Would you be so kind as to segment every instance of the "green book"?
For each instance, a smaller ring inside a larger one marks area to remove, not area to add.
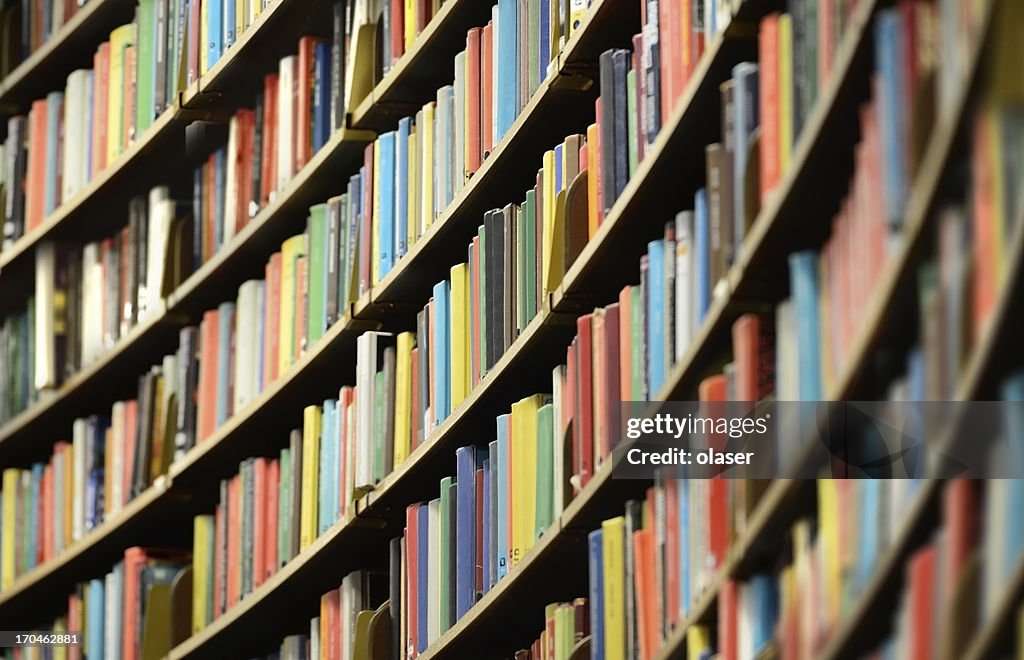
[[[439,532],[439,578],[440,590],[439,625],[442,633],[451,627],[454,622],[450,615],[452,609],[452,586],[454,586],[454,576],[450,572],[450,567],[452,552],[449,542],[451,535],[452,522],[450,518],[451,499],[450,488],[454,479],[449,476],[442,479],[440,483]]]
[[[311,348],[322,336],[326,327],[326,290],[328,250],[328,204],[322,203],[311,207],[308,222],[308,267],[306,329],[306,348]]]
[[[154,117],[155,66],[156,50],[156,0],[140,0],[137,10],[136,63],[135,128],[136,140],[151,125]]]
[[[375,483],[381,480],[387,473],[385,465],[385,416],[387,393],[385,389],[385,371],[377,371],[374,378],[373,425],[372,430],[373,464],[372,474]]]
[[[291,500],[291,488],[290,479],[291,471],[290,450],[286,448],[281,450],[280,457],[278,511],[282,514],[288,513]],[[287,562],[289,553],[289,522],[290,515],[278,515],[278,567],[282,566]]]
[[[553,450],[554,443],[553,432],[553,405],[549,403],[540,407],[537,412],[537,445],[536,464],[537,468],[535,528],[537,539],[554,523],[554,473]]]
[[[626,83],[627,127],[629,176],[631,179],[637,170],[638,162],[638,131],[637,120],[638,122],[636,87],[636,73],[635,69],[631,69],[626,76]]]
[[[514,247],[516,254],[515,258],[517,263],[516,274],[516,315],[515,324],[519,333],[523,332],[528,322],[529,317],[526,305],[526,279],[527,271],[525,231],[526,212],[525,203],[515,210],[515,234],[519,239]]]
[[[487,348],[488,344],[487,319],[488,305],[490,301],[486,295],[487,287],[487,276],[486,239],[487,235],[484,224],[478,228],[479,244],[479,290],[480,294],[479,315],[479,344],[480,354],[479,359],[480,371],[479,375],[481,379],[487,374]]]
[[[644,311],[643,290],[642,286],[633,286],[630,290],[631,353],[631,364],[632,372],[631,376],[632,390],[632,401],[644,401],[644,382],[645,378],[644,367]]]
[[[517,234],[525,248],[525,255],[521,263],[527,265],[521,270],[525,271],[524,278],[526,318],[524,325],[528,325],[537,312],[537,269],[536,265],[538,261],[537,236],[537,216],[536,189],[527,190],[525,203],[524,222],[525,232]]]

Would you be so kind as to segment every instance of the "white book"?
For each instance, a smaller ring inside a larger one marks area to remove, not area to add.
[[[554,518],[558,519],[563,511],[565,503],[565,494],[563,486],[568,477],[564,474],[565,462],[565,439],[562,424],[563,408],[562,404],[563,396],[563,384],[566,374],[566,365],[559,365],[554,368],[552,373],[553,433],[553,454],[552,458],[553,474],[553,488]]]
[[[352,660],[356,657],[354,651],[355,643],[355,632],[357,616],[363,605],[362,582],[363,572],[357,571],[348,574],[343,579],[341,588],[343,635],[343,646],[341,656],[347,660]]]
[[[77,191],[79,180],[79,172],[82,162],[81,154],[84,135],[80,133],[80,119],[83,112],[84,85],[85,81],[85,70],[77,70],[68,75],[64,94],[65,98],[63,124],[65,128],[63,144],[63,157],[61,165],[61,185],[60,198],[62,202],[69,200]]]
[[[73,540],[77,540],[83,537],[85,516],[84,512],[85,502],[84,498],[86,487],[85,458],[87,451],[87,437],[88,427],[85,419],[76,419],[72,426],[72,442],[73,470],[72,479],[73,491],[72,526]]]
[[[428,639],[428,644],[433,644],[440,635],[441,590],[448,587],[440,584],[440,565],[441,555],[440,550],[439,528],[440,498],[435,498],[428,503],[428,568],[427,591],[429,595],[427,631]]]
[[[433,160],[434,165],[433,180],[434,191],[433,195],[434,201],[433,218],[438,217],[443,213],[447,205],[446,188],[446,181],[450,173],[450,159],[445,149],[448,133],[452,130],[448,118],[450,105],[447,100],[446,90],[451,88],[450,84],[438,90],[436,94],[434,113],[435,118]]]
[[[112,406],[111,425],[111,434],[112,438],[111,447],[110,468],[115,477],[109,480],[111,487],[109,498],[110,505],[109,509],[110,513],[115,513],[121,509],[124,502],[123,481],[120,477],[123,473],[125,435],[125,420],[126,404],[122,401],[118,401]]]
[[[310,620],[310,651],[309,658],[321,658],[320,637],[320,617],[315,617]]]
[[[375,377],[378,370],[378,359],[379,355],[378,342],[381,337],[391,337],[390,333],[372,331],[363,333],[357,340],[357,348],[356,383],[358,396],[356,400],[357,406],[356,420],[358,445],[356,460],[355,480],[353,486],[356,491],[372,490],[374,483],[373,459],[375,452],[372,441],[374,434],[373,424],[375,399],[377,395],[374,389]]]
[[[453,194],[457,195],[464,185],[466,178],[466,138],[467,128],[466,105],[466,51],[464,50],[456,55],[454,62],[455,71],[454,78],[453,147]]]
[[[237,165],[236,156],[238,150],[239,130],[238,115],[233,115],[229,121],[228,140],[226,150],[226,164],[224,202],[224,211],[223,215],[224,221],[222,245],[227,243],[235,236],[236,220],[238,211],[237,196],[239,174]]]
[[[258,307],[256,298],[259,292],[259,281],[250,279],[240,286],[236,306],[235,322],[236,352],[234,382],[234,410],[238,411],[245,407],[254,397],[256,357],[261,352],[256,342],[259,321],[257,317]]]
[[[689,349],[695,330],[695,289],[694,266],[695,252],[693,244],[693,236],[694,216],[692,211],[683,211],[677,214],[675,222],[675,252],[674,256],[675,272],[675,331],[673,360],[677,363],[684,357]]]
[[[251,386],[250,397],[254,398],[262,392],[265,366],[264,361],[265,356],[263,347],[266,340],[265,336],[266,326],[265,320],[266,316],[266,288],[264,280],[256,280],[255,294],[256,303],[253,308],[251,319],[254,337],[252,347],[254,364],[251,377]]]
[[[45,241],[36,248],[34,342],[34,385],[36,389],[43,390],[57,387],[58,383],[56,356],[56,345],[55,322],[57,251],[54,243]]]
[[[116,588],[116,573],[112,571],[104,577],[105,588],[104,593],[104,605],[105,613],[103,621],[104,625],[104,649],[108,653],[114,649],[117,637],[121,636],[122,613],[118,608],[118,603],[114,596]],[[116,657],[112,655],[108,657]]]
[[[138,318],[142,319],[150,315],[160,308],[162,300],[163,284],[166,268],[166,257],[170,241],[170,234],[175,208],[174,202],[170,199],[167,187],[159,186],[152,189],[149,194],[148,211],[146,282],[144,292],[140,289]]]
[[[279,66],[278,97],[277,158],[276,169],[277,173],[276,188],[277,193],[282,192],[294,175],[295,120],[293,104],[295,88],[297,84],[296,73],[297,57],[293,55],[280,59]]]
[[[738,660],[753,660],[754,656],[753,649],[753,618],[751,590],[749,583],[739,583],[737,587],[737,656]]]
[[[163,385],[161,397],[161,408],[163,417],[158,420],[154,420],[154,425],[159,424],[160,433],[166,436],[166,430],[169,423],[173,429],[176,419],[170,419],[170,403],[177,386],[178,364],[178,357],[176,353],[172,353],[164,356],[159,371],[163,379]]]

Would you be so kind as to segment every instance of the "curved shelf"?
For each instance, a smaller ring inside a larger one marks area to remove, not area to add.
[[[95,40],[98,33],[103,39],[114,28],[132,20],[135,3],[122,0],[91,0],[83,6],[46,41],[0,81],[0,108],[4,113],[13,114],[26,110],[31,101],[51,90],[46,86],[37,81],[52,81],[56,75],[62,78],[82,64],[91,65],[93,52],[100,43]]]

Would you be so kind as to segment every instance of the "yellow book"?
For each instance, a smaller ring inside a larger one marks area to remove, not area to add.
[[[124,86],[120,83],[124,77],[124,52],[126,48],[134,44],[134,24],[127,24],[114,29],[110,35],[110,51],[107,126],[107,162],[108,166],[115,160],[121,152],[123,147],[124,123]]]
[[[779,67],[778,75],[779,121],[779,171],[784,176],[789,169],[794,139],[793,130],[793,57],[792,53],[793,35],[792,15],[783,13],[778,19],[779,43],[779,51],[778,55]]]
[[[295,296],[295,285],[296,279],[295,264],[297,257],[304,253],[305,236],[301,234],[287,239],[281,246],[280,306],[279,327],[278,373],[283,374],[292,364],[294,353],[294,344],[296,336],[294,325],[297,307],[297,302]]]
[[[193,634],[202,630],[212,618],[207,609],[207,596],[211,586],[210,582],[211,578],[208,571],[214,531],[214,515],[199,515],[194,518],[193,553],[192,625]]]
[[[573,648],[575,644],[575,610],[572,604],[563,604],[558,606],[555,614],[556,620],[556,653],[555,660],[569,660]]]
[[[373,220],[371,224],[371,281],[374,286],[379,283],[379,259],[380,251],[379,224],[381,216],[380,195],[380,150],[379,139],[374,141],[373,152],[372,195],[372,216]]]
[[[433,198],[434,174],[433,170],[434,164],[433,144],[434,136],[434,120],[435,102],[430,102],[423,107],[422,146],[422,152],[420,160],[422,167],[420,194],[422,205],[420,236],[431,226],[434,218],[434,202]]]
[[[553,205],[554,209],[553,220],[551,224],[551,233],[550,242],[545,245],[544,252],[545,262],[548,266],[547,278],[544,282],[543,289],[545,294],[554,292],[561,283],[564,276],[564,250],[567,195],[565,189],[556,193]]]
[[[67,660],[68,654],[68,646],[54,646],[52,652],[52,660]],[[53,632],[57,634],[68,633],[67,620],[65,617],[60,617],[54,621]]]
[[[303,421],[302,464],[301,474],[300,549],[305,549],[318,537],[319,463],[319,453],[321,418],[321,408],[315,404],[304,408]]]
[[[2,528],[4,532],[0,538],[0,589],[5,589],[13,583],[15,578],[15,562],[17,535],[13,533],[17,526],[17,495],[21,478],[21,470],[16,468],[5,468],[2,474],[2,487],[0,491],[3,495]]]
[[[411,387],[412,351],[416,344],[415,332],[403,332],[398,335],[396,341],[396,376],[394,435],[394,469],[405,461],[411,450],[411,426],[412,396]]]
[[[625,614],[624,576],[625,570],[625,520],[622,515],[602,522],[603,583],[605,660],[625,660],[625,631],[626,627]]]
[[[598,193],[599,178],[597,170],[598,146],[599,137],[597,124],[592,124],[587,127],[588,161],[588,238],[592,240],[597,232],[600,219]]]
[[[469,324],[469,289],[468,264],[462,263],[450,268],[450,339],[451,409],[453,410],[468,396],[470,387],[469,360],[470,335]]]
[[[544,153],[542,161],[542,177],[541,182],[543,193],[542,226],[543,246],[542,282],[548,283],[552,264],[552,254],[554,235],[555,214],[557,201],[556,196],[554,175],[555,169],[555,153],[552,149]]]
[[[525,398],[513,404],[511,412],[511,432],[510,443],[512,484],[525,486],[512,488],[512,552],[511,565],[520,561],[533,545],[535,538],[536,480],[537,452],[537,411],[543,403],[543,398],[540,394]]]
[[[261,14],[262,6],[261,0],[248,0],[249,8],[247,27],[251,26]]]
[[[414,0],[405,0],[404,5],[404,34],[405,50],[408,51],[411,49],[417,35],[416,31],[416,27],[418,23],[418,17],[416,11],[418,3]]]
[[[700,660],[705,650],[711,649],[711,638],[709,628],[705,625],[691,625],[687,630],[686,636],[687,650],[687,660]]]
[[[839,542],[839,526],[838,493],[836,481],[832,479],[818,479],[817,483],[821,550],[823,554],[824,571],[825,603],[827,609],[825,621],[832,622],[836,621],[840,611],[842,576],[841,548]]]
[[[410,132],[408,143],[408,179],[407,208],[407,250],[411,249],[418,236],[418,224],[420,203],[419,199],[418,156],[418,137],[415,125]]]
[[[547,623],[550,620],[555,619],[555,629],[554,633],[557,640],[558,628],[557,612],[559,604],[557,603],[550,603],[545,606],[544,613],[544,617],[545,627],[542,636],[546,636],[548,634]],[[547,650],[549,646],[542,643],[541,648]]]

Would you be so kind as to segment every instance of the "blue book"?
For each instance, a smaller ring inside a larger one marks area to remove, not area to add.
[[[893,230],[901,226],[906,199],[907,181],[905,121],[905,111],[903,61],[906,47],[899,8],[895,7],[878,12],[874,35],[875,68],[879,72],[880,92],[879,97],[880,135],[884,156],[884,197],[886,204],[886,217]]]
[[[456,620],[460,619],[470,608],[475,599],[476,503],[476,485],[475,481],[476,461],[476,450],[472,445],[456,449],[456,509],[457,513],[456,526],[456,595],[455,602]]]
[[[507,537],[508,511],[509,504],[507,495],[508,491],[509,467],[507,458],[509,449],[508,444],[508,426],[509,414],[504,414],[497,417],[496,424],[497,433],[496,448],[497,462],[496,466],[497,484],[496,528],[497,562],[496,579],[500,579],[508,572],[508,559],[507,552],[509,540]]]
[[[759,68],[757,63],[743,62],[735,66],[732,71],[732,77],[734,81],[734,134],[735,138],[733,162],[733,204],[734,242],[737,258],[742,250],[742,240],[745,234],[745,176],[751,137],[759,122]]]
[[[418,519],[417,524],[418,537],[417,542],[417,590],[418,594],[417,601],[417,644],[419,653],[425,651],[428,644],[427,621],[428,615],[427,610],[429,598],[428,589],[428,577],[429,565],[428,556],[430,551],[429,544],[429,508],[426,503],[422,503],[417,510]]]
[[[554,185],[556,193],[562,189],[563,185],[562,177],[563,177],[562,167],[564,144],[559,144],[554,149]]]
[[[511,127],[517,116],[519,104],[517,94],[519,86],[517,80],[518,58],[517,51],[518,33],[516,0],[498,0],[497,9],[498,21],[495,25],[496,34],[497,62],[496,78],[494,82],[497,88],[497,101],[495,125],[497,143]]]
[[[450,338],[449,334],[450,320],[450,283],[445,280],[434,285],[433,292],[434,303],[435,341],[431,351],[433,361],[431,374],[435,389],[435,396],[434,425],[439,425],[446,419],[450,412]]]
[[[649,265],[647,283],[646,308],[644,314],[644,321],[646,326],[647,350],[648,354],[647,365],[647,390],[652,397],[658,393],[665,378],[665,336],[664,338],[666,296],[664,275],[666,271],[664,241],[656,240],[648,243],[648,251]]]
[[[778,614],[778,604],[777,579],[770,573],[760,573],[751,577],[748,588],[750,610],[752,614],[751,621],[750,639],[755,656],[759,655],[762,650],[772,641]]]
[[[488,543],[487,561],[489,570],[485,575],[488,590],[494,586],[497,580],[498,572],[498,477],[497,469],[498,465],[498,444],[496,440],[488,443],[489,489],[485,488],[486,495],[489,499],[485,514],[487,522],[487,537],[484,542]]]
[[[701,188],[695,193],[694,208],[694,236],[696,263],[695,282],[696,294],[693,323],[695,328],[699,327],[708,309],[710,298],[710,237],[709,218],[706,188]]]
[[[806,250],[789,255],[790,287],[795,309],[796,323],[796,345],[801,348],[798,352],[798,393],[802,401],[819,401],[821,397],[819,302],[818,262],[818,253],[812,250]]]
[[[679,571],[679,601],[685,612],[688,612],[692,602],[691,593],[691,575],[687,567],[691,566],[690,559],[689,534],[683,533],[679,535],[679,546],[678,565],[684,569]],[[678,484],[677,492],[679,520],[679,530],[690,530],[690,493],[687,480],[680,480]]]
[[[334,456],[337,437],[336,420],[336,400],[324,400],[322,408],[320,445],[319,452],[319,471],[318,526],[319,534],[324,534],[334,521],[334,517],[338,509],[333,504],[333,489],[339,473],[334,470]]]
[[[855,586],[862,588],[867,585],[874,573],[879,547],[878,525],[880,501],[881,480],[869,478],[860,481],[861,491],[859,499],[861,503],[859,512],[860,522],[860,530],[857,554],[857,568]]]
[[[230,397],[229,375],[233,373],[231,336],[235,321],[235,303],[228,301],[218,306],[218,344],[217,355],[218,365],[217,369],[218,377],[216,392],[216,427],[220,426],[233,414],[231,409],[233,402]]]
[[[588,552],[590,615],[592,637],[591,660],[604,660],[605,654],[604,646],[603,609],[603,536],[601,528],[588,533],[589,554]]]
[[[395,131],[380,134],[378,141],[378,156],[380,160],[379,171],[380,180],[377,184],[379,191],[378,248],[378,275],[381,279],[389,272],[393,264],[393,260],[395,209]]]
[[[231,0],[224,0],[223,5],[223,44],[222,49],[225,50],[235,42],[236,37],[235,33],[236,19],[236,3]],[[212,23],[210,28],[212,31]]]
[[[94,415],[88,418],[86,434],[87,452],[86,460],[87,496],[85,504],[85,525],[87,530],[95,528],[102,522],[102,514],[104,507],[103,496],[105,456],[105,435],[108,424],[99,417]]]
[[[548,65],[551,59],[550,45],[550,4],[551,0],[540,0],[540,8],[539,6],[540,18],[539,50],[538,67],[538,80],[543,82],[546,78]],[[531,95],[536,89],[530,89]]]
[[[46,98],[47,108],[46,163],[46,171],[44,193],[44,217],[49,216],[58,206],[61,191],[59,186],[61,162],[58,156],[61,142],[60,125],[63,112],[63,93],[58,91],[49,93]]]
[[[1000,398],[1007,402],[1013,402],[1003,404],[1003,423],[1005,430],[1004,434],[1009,448],[1008,456],[1009,468],[1007,476],[1018,478],[1024,477],[1024,406],[1018,402],[1024,402],[1024,370],[1018,370],[1009,376],[1002,384],[1000,390]]]
[[[105,639],[105,627],[104,623],[105,607],[105,587],[103,578],[97,578],[89,581],[87,588],[87,595],[85,613],[86,618],[85,625],[85,641],[86,645],[85,654],[87,658],[101,658],[105,657],[104,643]]]
[[[408,142],[411,126],[411,118],[405,117],[399,121],[397,134],[396,155],[395,223],[395,232],[393,252],[396,260],[407,252],[408,229]]]
[[[224,3],[234,6],[232,0],[207,0],[201,5],[203,10],[207,12],[207,31],[209,42],[207,46],[207,69],[212,68],[219,59],[222,51]]]
[[[314,155],[329,140],[331,132],[330,99],[331,81],[331,44],[327,42],[320,42],[315,45],[313,114],[312,146]]]
[[[479,504],[482,508],[483,527],[482,532],[483,536],[481,540],[482,546],[482,593],[486,593],[490,589],[491,551],[491,519],[490,515],[491,505],[491,489],[492,477],[490,471],[490,458],[485,458],[482,463],[483,477],[482,493],[483,499]]]
[[[218,250],[224,244],[224,231],[225,221],[224,212],[225,208],[226,180],[226,147],[219,150],[215,153],[215,168],[216,184],[214,193],[215,197],[215,219],[214,223],[215,229],[215,242],[214,251]]]

